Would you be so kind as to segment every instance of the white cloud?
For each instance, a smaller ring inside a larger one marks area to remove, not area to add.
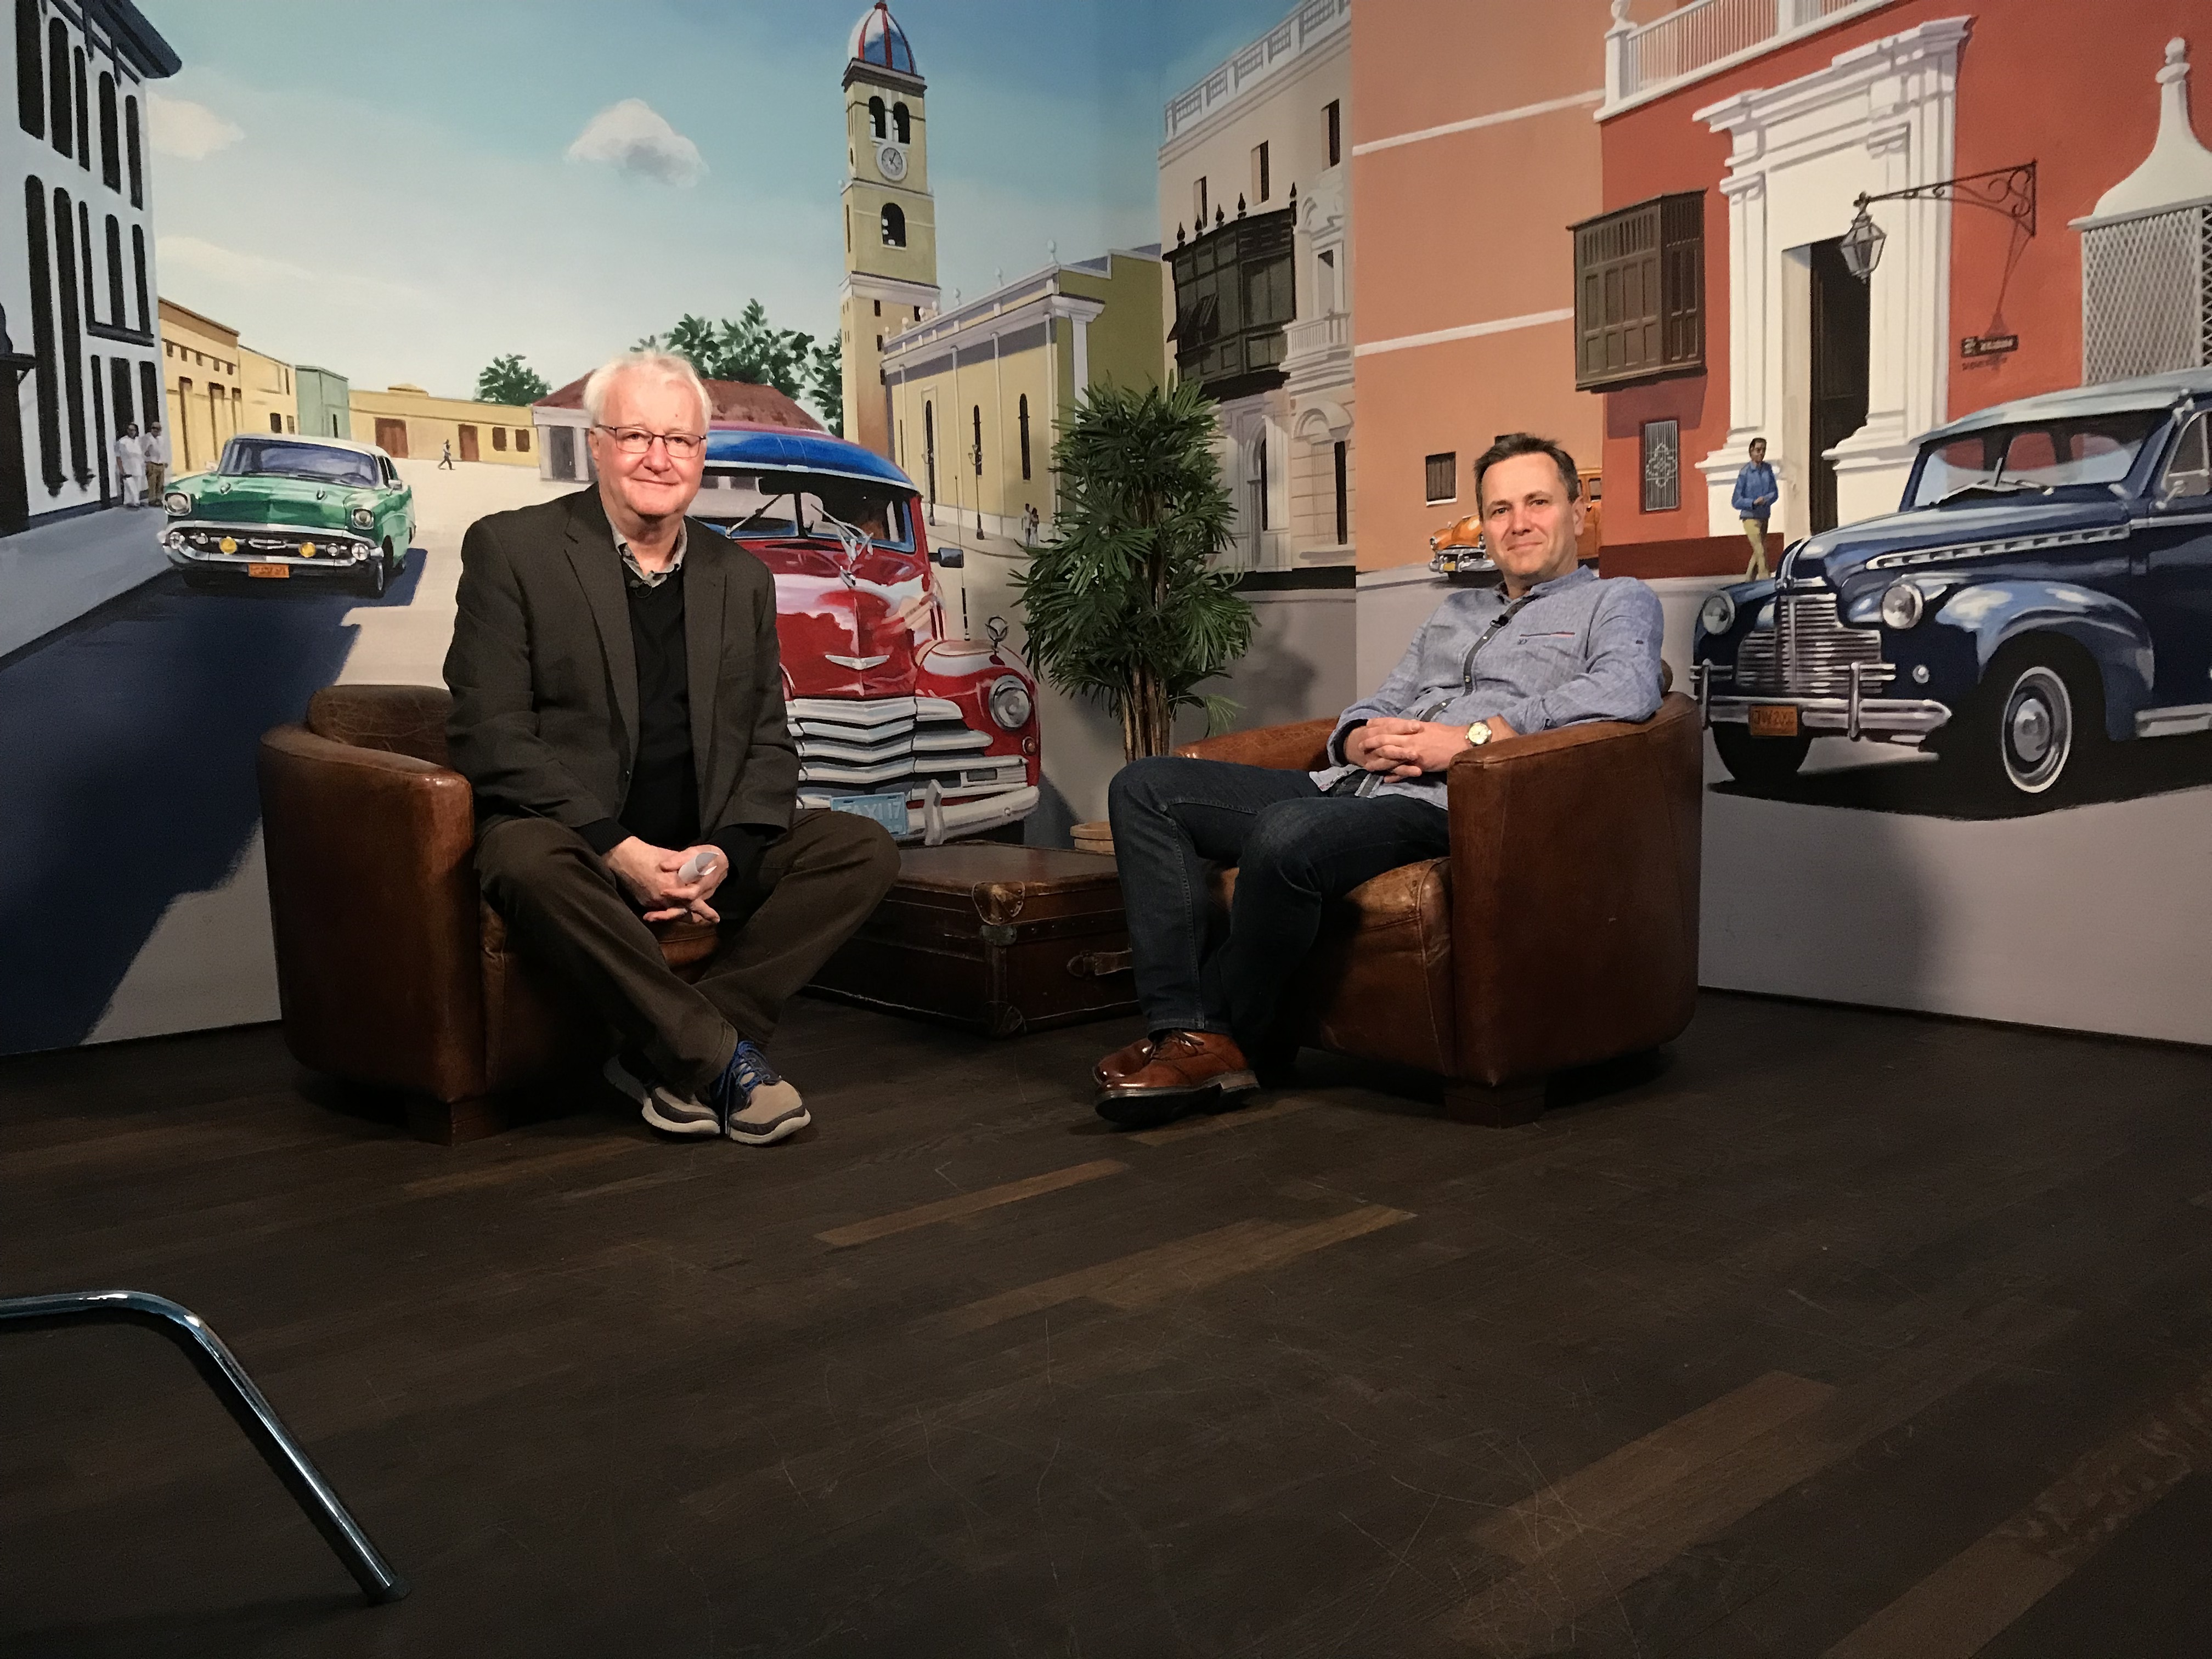
[[[157,154],[198,161],[239,141],[244,135],[241,128],[201,103],[149,93],[152,147]]]
[[[624,173],[678,186],[694,185],[708,169],[696,143],[674,130],[667,120],[641,99],[627,99],[606,107],[593,117],[565,153],[570,161],[605,162]]]

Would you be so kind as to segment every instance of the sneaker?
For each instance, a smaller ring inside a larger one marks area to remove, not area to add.
[[[722,1131],[719,1117],[712,1108],[695,1099],[680,1095],[660,1083],[646,1081],[647,1069],[635,1056],[620,1054],[609,1058],[603,1068],[603,1076],[611,1086],[640,1105],[643,1120],[653,1127],[672,1134],[688,1136],[717,1135]]]
[[[723,1073],[708,1090],[709,1098],[720,1116],[721,1131],[730,1139],[747,1145],[765,1145],[778,1141],[808,1126],[811,1121],[797,1090],[781,1078],[758,1048],[749,1041],[740,1041]]]

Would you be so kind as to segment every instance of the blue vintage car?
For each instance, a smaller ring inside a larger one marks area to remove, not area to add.
[[[1898,513],[1839,526],[1795,544],[1773,580],[1735,584],[1707,598],[1693,644],[1692,684],[1727,769],[1745,782],[1776,782],[1797,770],[1815,733],[1926,747],[2006,797],[2045,797],[2091,769],[2102,744],[2212,729],[2212,372],[2205,368],[2029,398],[1980,410],[1925,437]]]

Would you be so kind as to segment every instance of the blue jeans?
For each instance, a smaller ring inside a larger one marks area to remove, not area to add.
[[[1386,870],[1449,852],[1449,814],[1426,802],[1392,794],[1364,799],[1326,796],[1305,773],[1182,757],[1158,757],[1137,760],[1117,773],[1109,789],[1109,808],[1131,944],[1137,997],[1151,1032],[1188,1030],[1231,1034],[1249,1054],[1268,1044],[1281,991],[1315,942],[1326,902]],[[1207,897],[1207,865],[1229,863],[1240,866],[1226,935],[1218,937]]]

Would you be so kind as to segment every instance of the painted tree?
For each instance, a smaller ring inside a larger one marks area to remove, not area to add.
[[[519,406],[530,404],[546,396],[551,388],[541,375],[527,366],[519,353],[498,356],[478,374],[475,397],[481,401]]]
[[[1184,707],[1204,707],[1211,730],[1224,726],[1236,705],[1195,689],[1221,673],[1249,647],[1253,618],[1249,605],[1235,592],[1238,573],[1213,568],[1211,562],[1231,540],[1233,507],[1214,453],[1219,432],[1213,406],[1194,381],[1181,381],[1170,392],[1093,385],[1053,449],[1059,494],[1055,535],[1013,579],[1021,586],[1032,661],[1057,688],[1103,702],[1120,720],[1127,759],[1170,752],[1175,713]]]
[[[763,306],[755,299],[734,319],[713,319],[687,313],[663,334],[648,336],[638,343],[638,349],[665,350],[687,358],[703,378],[771,386],[790,398],[808,398],[832,431],[842,424],[842,353],[836,339],[818,347],[810,333],[776,328],[769,320]]]

